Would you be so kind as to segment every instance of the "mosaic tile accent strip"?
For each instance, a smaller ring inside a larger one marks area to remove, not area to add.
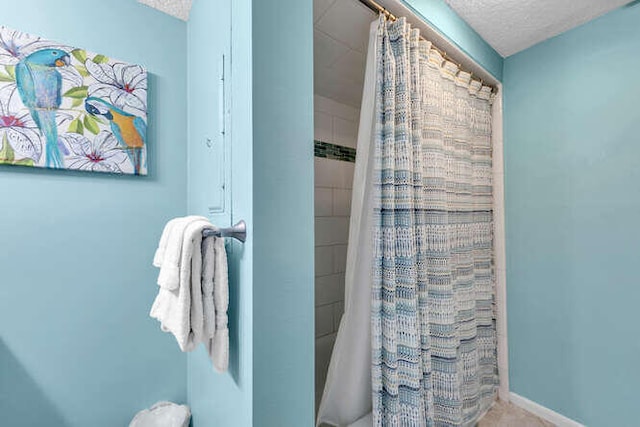
[[[314,153],[315,157],[325,158],[355,163],[356,153],[356,149],[344,146],[337,145],[324,142],[316,140],[314,140]]]

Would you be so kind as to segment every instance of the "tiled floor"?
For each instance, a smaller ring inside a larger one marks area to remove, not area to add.
[[[477,427],[554,427],[554,424],[540,418],[510,403],[506,403],[502,401],[498,400],[487,414],[478,422]]]
[[[555,427],[555,425],[532,414],[510,403],[506,403],[502,401],[497,400],[491,409],[478,423],[475,427]],[[320,427],[332,427],[328,424],[322,423]],[[358,426],[362,425],[366,425],[366,423],[357,423]],[[372,422],[368,421],[369,425]]]

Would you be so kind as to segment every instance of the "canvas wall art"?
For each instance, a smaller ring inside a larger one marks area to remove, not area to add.
[[[95,54],[80,48],[75,48],[0,26],[0,163],[25,166],[142,175],[147,174],[147,73],[144,67],[122,62],[101,54]]]

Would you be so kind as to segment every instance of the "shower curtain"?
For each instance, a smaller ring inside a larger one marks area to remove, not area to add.
[[[498,386],[495,317],[495,282],[493,268],[493,208],[491,142],[491,88],[471,79],[471,75],[443,57],[430,43],[419,39],[419,30],[411,28],[404,18],[388,23],[382,15],[371,29],[359,133],[347,262],[345,310],[334,349],[317,421],[344,427],[359,421],[376,426],[471,426],[493,401]]]

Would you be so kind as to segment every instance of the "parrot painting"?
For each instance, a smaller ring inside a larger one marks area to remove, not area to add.
[[[142,151],[146,142],[146,123],[142,118],[126,112],[99,98],[93,97],[88,97],[85,101],[85,108],[88,113],[94,116],[102,116],[110,122],[111,130],[118,141],[125,149],[134,167],[134,172],[137,176],[140,174],[142,159]]]
[[[15,70],[17,89],[23,102],[45,139],[45,162],[47,167],[62,168],[63,164],[60,153],[56,118],[57,112],[61,104],[62,76],[57,68],[69,66],[70,58],[66,51],[59,49],[41,49],[27,56],[16,65]]]

